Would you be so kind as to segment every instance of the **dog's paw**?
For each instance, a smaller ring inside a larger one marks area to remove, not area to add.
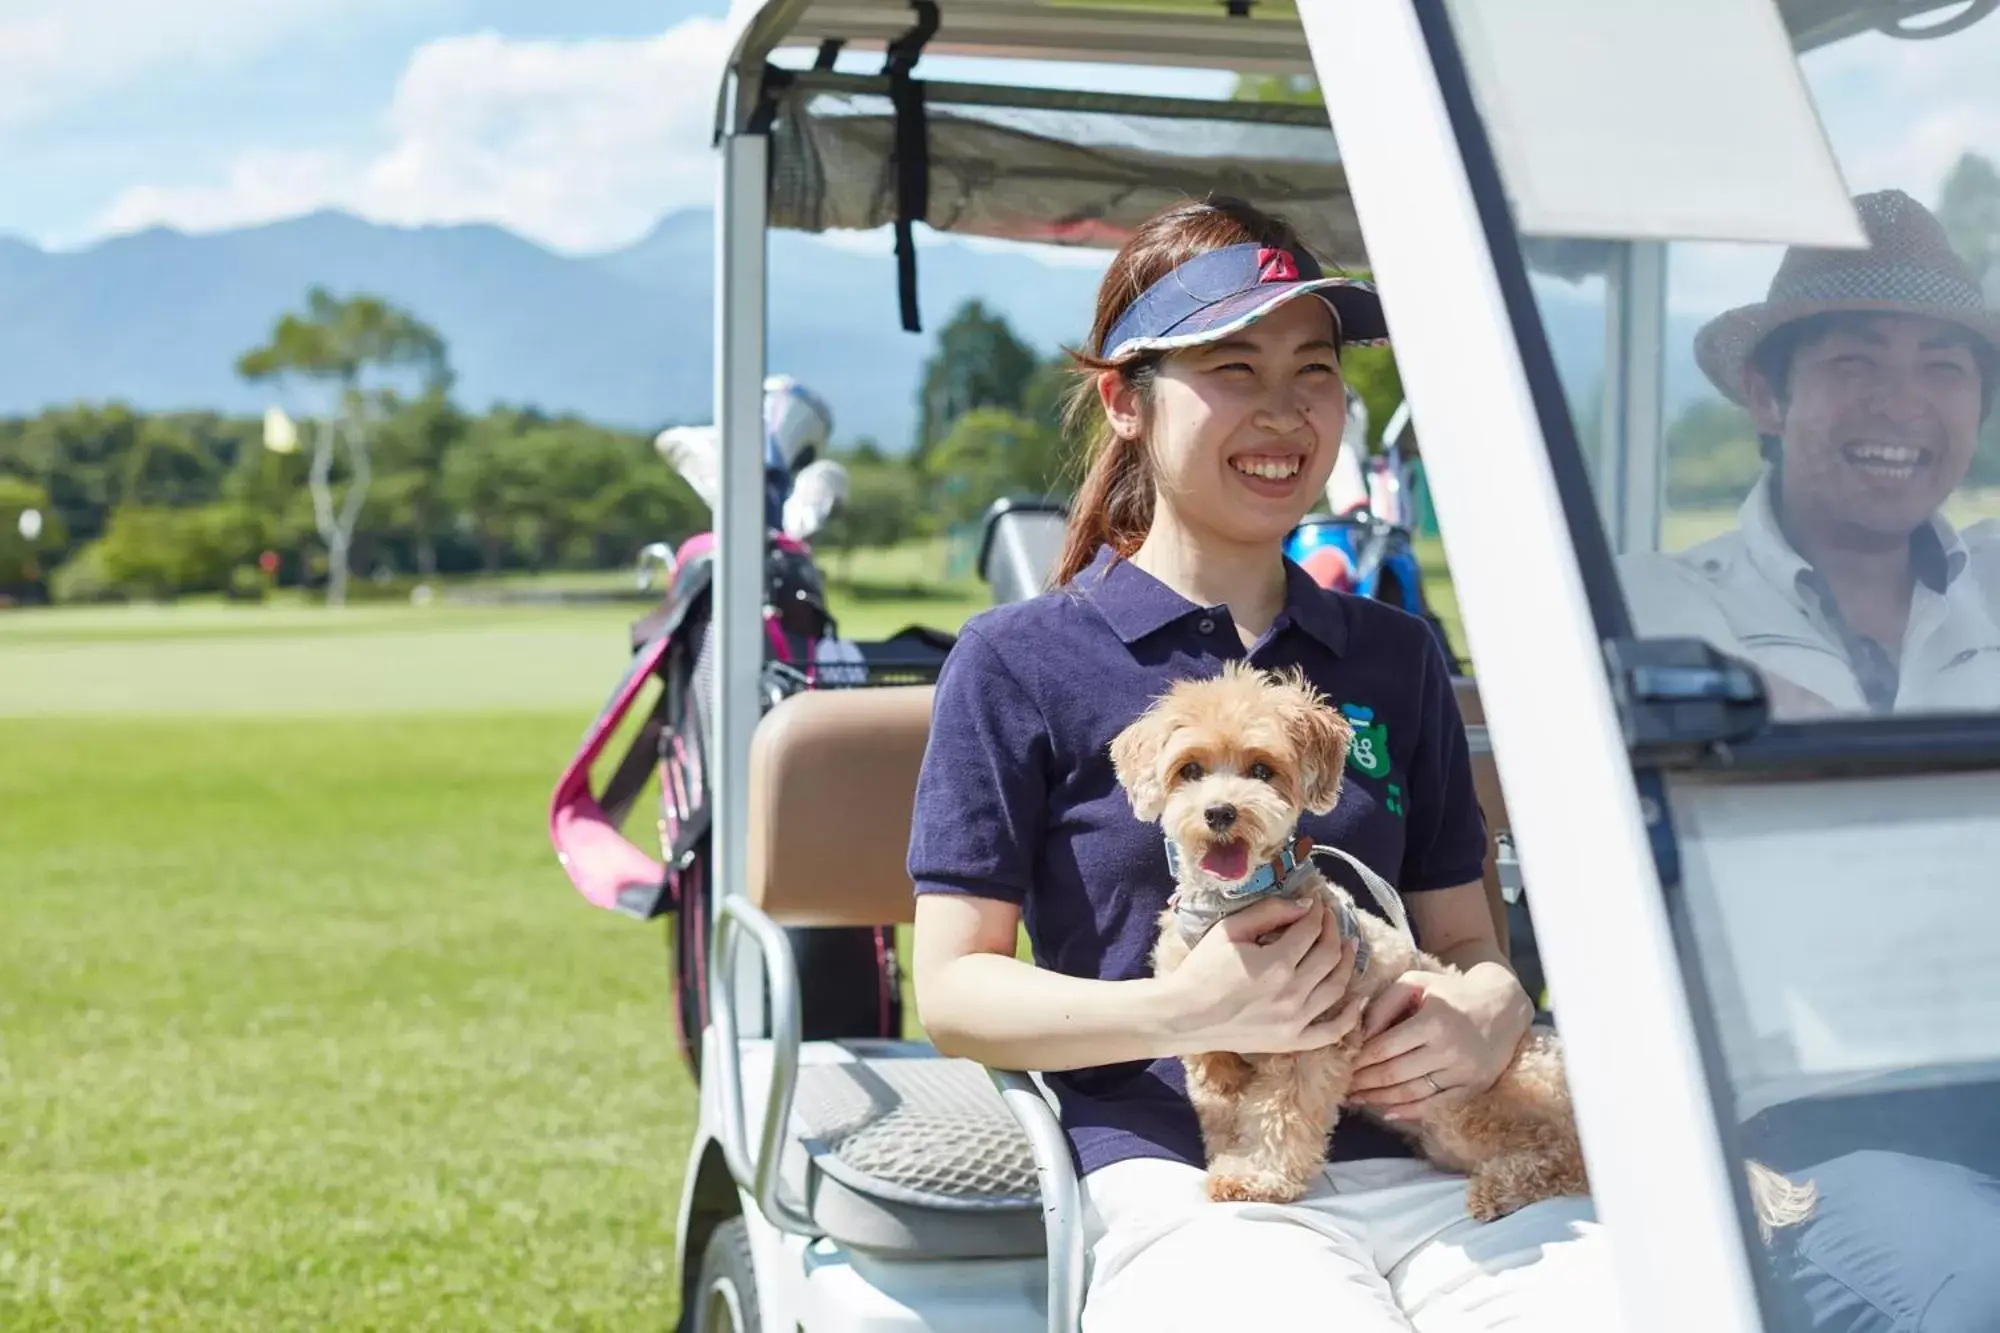
[[[1468,1185],[1466,1206],[1471,1218],[1483,1223],[1494,1221],[1519,1209],[1526,1201],[1516,1197],[1489,1176],[1475,1176]]]
[[[1481,1222],[1490,1222],[1509,1215],[1527,1206],[1559,1195],[1561,1191],[1551,1187],[1545,1182],[1528,1182],[1504,1172],[1482,1171],[1474,1175],[1468,1187],[1467,1210],[1474,1219]]]
[[[1206,1181],[1207,1197],[1213,1202],[1245,1202],[1292,1203],[1304,1195],[1305,1187],[1268,1172],[1210,1173]]]
[[[1569,1163],[1530,1157],[1511,1157],[1485,1163],[1474,1170],[1467,1191],[1467,1210],[1474,1219],[1485,1223],[1503,1217],[1532,1204],[1566,1196],[1588,1196],[1588,1183],[1579,1164],[1572,1170]]]

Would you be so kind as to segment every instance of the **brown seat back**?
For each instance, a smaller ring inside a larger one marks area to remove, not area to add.
[[[806,691],[779,702],[758,723],[751,745],[746,893],[752,902],[781,924],[811,926],[900,924],[912,920],[914,896],[906,868],[915,789],[928,735],[934,689],[928,685]]]
[[[916,783],[928,736],[934,690],[927,685],[806,692],[781,701],[760,720],[751,746],[747,891],[752,901],[783,925],[872,925],[908,923],[915,899],[906,866]],[[1454,685],[1470,739],[1475,786],[1489,832],[1484,882],[1501,948],[1508,946],[1507,919],[1496,866],[1497,837],[1509,826],[1475,681],[1461,677]]]
[[[1505,900],[1502,895],[1497,865],[1498,838],[1510,828],[1476,681],[1465,676],[1453,681],[1458,705],[1467,730],[1476,793],[1487,827],[1487,846],[1483,880],[1500,947],[1504,954],[1509,948],[1509,934]]]

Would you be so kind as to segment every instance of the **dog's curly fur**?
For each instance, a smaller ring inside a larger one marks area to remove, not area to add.
[[[1194,906],[1215,906],[1221,891],[1277,857],[1293,838],[1301,813],[1330,811],[1338,799],[1352,729],[1297,675],[1281,679],[1232,662],[1219,677],[1178,683],[1114,741],[1114,767],[1138,818],[1160,822],[1181,851],[1180,897]],[[1358,1030],[1330,1047],[1292,1054],[1207,1053],[1186,1058],[1190,1092],[1209,1156],[1208,1193],[1215,1200],[1295,1201],[1319,1171],[1348,1091],[1361,1041]],[[1413,1129],[1422,1152],[1440,1166],[1470,1174],[1468,1207],[1476,1218],[1498,1217],[1538,1199],[1588,1191],[1587,1181],[1553,1035],[1530,1034],[1492,1090],[1445,1107]],[[1315,872],[1302,876],[1301,892],[1345,905],[1372,952],[1368,966],[1347,993],[1373,996],[1412,967],[1449,973],[1452,966],[1423,953],[1381,919],[1356,909],[1344,890]],[[1191,949],[1169,908],[1152,958],[1157,972],[1176,968]],[[1222,881],[1202,866],[1213,850],[1239,843],[1241,871]],[[1233,811],[1227,822],[1211,819],[1211,811]]]
[[[1292,844],[1303,812],[1328,813],[1338,801],[1351,733],[1350,724],[1295,672],[1282,677],[1230,662],[1218,677],[1176,683],[1112,742],[1111,760],[1137,818],[1160,824],[1181,853],[1178,901],[1214,913],[1222,892]],[[1193,1055],[1183,1061],[1208,1156],[1207,1189],[1210,1199],[1285,1202],[1300,1198],[1325,1161],[1327,1143],[1343,1108],[1362,1039],[1358,1030],[1329,1047],[1297,1053]],[[1433,1164],[1469,1176],[1467,1207],[1473,1217],[1489,1221],[1540,1199],[1588,1193],[1589,1185],[1556,1035],[1534,1026],[1490,1089],[1447,1102],[1418,1124],[1382,1122],[1410,1136]],[[1346,891],[1313,870],[1299,877],[1299,890],[1348,909],[1372,955],[1345,995],[1374,996],[1411,968],[1449,973],[1458,969],[1424,952],[1379,917],[1358,909]],[[1764,1228],[1795,1222],[1811,1212],[1812,1193],[1753,1163],[1749,1167],[1757,1213]],[[1152,964],[1161,974],[1178,966],[1191,949],[1170,906],[1162,916]],[[1230,879],[1222,880],[1202,865],[1219,847]]]

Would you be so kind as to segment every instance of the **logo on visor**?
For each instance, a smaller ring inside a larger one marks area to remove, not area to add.
[[[1287,250],[1266,248],[1258,250],[1259,283],[1290,282],[1298,281],[1301,277],[1294,257]]]

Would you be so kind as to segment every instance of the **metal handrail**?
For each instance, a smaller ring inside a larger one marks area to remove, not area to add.
[[[808,1214],[797,1210],[779,1195],[780,1169],[798,1076],[802,1022],[795,961],[786,936],[765,912],[738,895],[721,898],[710,960],[712,1020],[716,1036],[716,1061],[721,1102],[717,1135],[727,1168],[738,1186],[750,1193],[761,1215],[780,1230],[815,1238],[822,1230]],[[753,1160],[747,1150],[741,1060],[730,949],[739,928],[753,937],[760,954],[760,966],[769,987],[771,1024],[769,1085],[757,1154]]]
[[[987,1073],[1027,1138],[1036,1166],[1044,1220],[1047,1276],[1047,1333],[1078,1333],[1085,1288],[1085,1258],[1080,1185],[1074,1169],[1069,1142],[1040,1085],[1026,1072],[988,1068]]]
[[[739,1187],[750,1193],[761,1215],[779,1229],[811,1238],[823,1233],[816,1221],[780,1196],[780,1167],[798,1076],[802,1023],[794,957],[784,933],[769,916],[742,897],[733,895],[721,899],[711,955],[715,1063],[720,1101],[717,1136],[728,1171]],[[1048,1333],[1078,1333],[1084,1294],[1085,1258],[1080,1187],[1066,1136],[1040,1085],[1028,1073],[988,1068],[988,1074],[1027,1139],[1036,1167],[1045,1231]],[[748,1150],[731,949],[739,930],[748,933],[759,948],[761,969],[769,984],[771,1024],[769,1089],[755,1158]]]

